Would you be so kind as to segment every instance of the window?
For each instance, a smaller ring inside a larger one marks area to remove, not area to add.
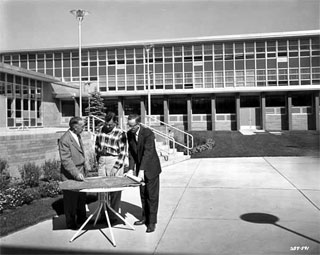
[[[217,114],[236,113],[236,110],[235,97],[230,96],[226,96],[224,97],[217,97],[216,100],[216,112]]]
[[[267,95],[266,98],[266,107],[285,107],[286,105],[286,97],[283,95]]]
[[[170,114],[187,114],[187,101],[185,99],[175,98],[171,98],[169,101],[169,110]]]
[[[211,100],[208,98],[192,98],[192,113],[195,114],[206,114],[211,113]]]
[[[61,108],[62,116],[65,117],[75,116],[75,109],[74,102],[72,101],[61,101]]]

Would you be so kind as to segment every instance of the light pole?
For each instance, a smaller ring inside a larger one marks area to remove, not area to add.
[[[78,33],[79,55],[79,105],[80,117],[82,117],[82,76],[82,66],[81,43],[81,27],[84,16],[88,15],[89,13],[88,11],[80,9],[76,9],[78,10],[71,10],[70,13],[74,15],[78,21]]]
[[[145,48],[147,55],[147,65],[148,81],[148,110],[149,122],[149,126],[151,126],[151,88],[150,79],[149,62],[149,53],[153,46],[154,45],[148,44],[150,45],[146,45]]]

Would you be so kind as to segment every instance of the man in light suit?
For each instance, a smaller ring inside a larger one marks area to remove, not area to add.
[[[154,134],[150,129],[145,127],[140,124],[140,116],[136,114],[130,114],[128,117],[128,125],[130,129],[127,134],[129,146],[129,170],[126,174],[133,174],[134,168],[138,177],[145,182],[145,186],[140,186],[140,194],[142,206],[142,219],[133,223],[136,225],[140,225],[147,224],[147,233],[154,232],[156,226],[159,201],[159,187],[160,185],[159,176],[161,172],[161,167],[158,155],[155,148],[155,138]]]
[[[59,151],[61,162],[61,177],[62,181],[68,180],[72,180],[83,181],[86,174],[86,172],[89,168],[85,160],[85,154],[80,134],[82,133],[84,125],[84,121],[79,117],[72,117],[69,122],[69,129],[59,140]],[[75,192],[70,190],[64,190],[63,193],[64,206],[64,210],[66,221],[67,228],[75,230],[77,227],[77,223],[81,225],[86,219],[86,209],[85,205],[86,201],[86,193],[79,192]]]

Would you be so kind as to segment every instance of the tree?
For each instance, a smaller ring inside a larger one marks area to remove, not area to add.
[[[104,105],[104,100],[101,96],[100,92],[95,89],[93,92],[89,93],[89,102],[88,106],[85,110],[85,111],[89,116],[92,115],[101,119],[104,120],[106,113],[105,114],[106,108]],[[103,122],[98,119],[94,118],[90,118],[90,125],[92,128],[94,124],[95,130],[96,131],[98,131],[99,130],[101,125],[103,125]]]
[[[104,100],[101,96],[101,93],[95,89],[93,92],[89,93],[89,102],[88,106],[85,110],[85,112],[89,115],[93,115],[102,119],[104,119],[105,115],[106,108],[104,105]]]

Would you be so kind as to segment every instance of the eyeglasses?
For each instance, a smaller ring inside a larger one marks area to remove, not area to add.
[[[130,129],[138,126],[139,124],[130,125],[128,122],[127,125]]]

